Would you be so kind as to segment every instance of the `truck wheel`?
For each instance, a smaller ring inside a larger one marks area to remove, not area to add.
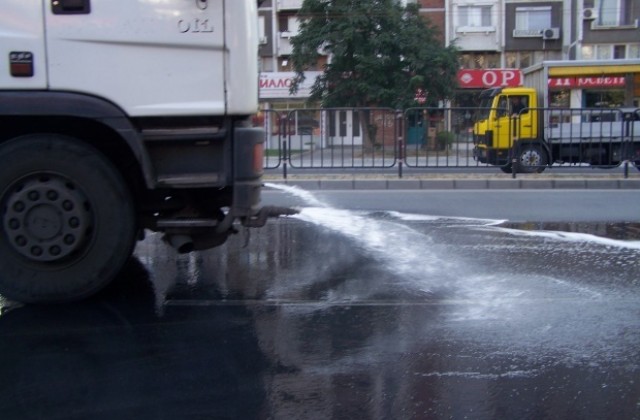
[[[547,158],[546,154],[540,146],[533,144],[522,145],[518,150],[518,171],[522,173],[540,173],[544,171],[547,164]]]
[[[11,140],[0,145],[0,208],[2,212],[2,233],[0,237],[0,294],[8,298],[28,303],[51,303],[82,299],[98,291],[112,280],[130,256],[135,242],[135,219],[134,208],[130,193],[120,175],[110,162],[91,146],[72,138],[58,135],[30,135]]]

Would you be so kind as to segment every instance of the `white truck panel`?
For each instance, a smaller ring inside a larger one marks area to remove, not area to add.
[[[109,99],[132,117],[225,114],[225,77],[224,0],[170,0],[160,1],[138,0],[92,0],[90,14],[56,15],[52,13],[49,2],[45,0],[46,30],[49,61],[49,89],[87,93]],[[234,26],[232,19],[228,24]]]
[[[256,112],[258,107],[259,78],[255,76],[258,70],[258,21],[257,2],[253,0],[226,0],[225,9],[225,21],[233,23],[227,25],[226,32],[227,52],[231,51],[226,60],[227,94],[227,110],[229,114],[244,114]],[[247,40],[256,40],[255,44],[251,45],[247,48]],[[246,21],[237,21],[242,15]]]
[[[583,144],[588,143],[613,143],[633,141],[635,142],[640,141],[640,122],[626,123],[619,121],[611,122],[595,122],[573,123],[562,123],[553,125],[545,129],[545,138],[551,143]]]
[[[43,27],[40,23],[34,26],[33,22],[43,22],[41,0],[3,0],[0,15],[0,57],[2,57],[3,65],[0,69],[0,89],[44,89],[47,85],[47,71],[43,32]],[[15,77],[11,75],[5,61],[12,52],[31,52],[34,60],[34,77]]]

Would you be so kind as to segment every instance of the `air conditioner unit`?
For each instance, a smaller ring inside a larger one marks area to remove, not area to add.
[[[592,8],[586,8],[584,9],[583,10],[583,19],[586,20],[593,20],[597,18],[597,13],[596,9]]]
[[[545,40],[554,40],[559,39],[560,35],[560,29],[558,28],[547,28],[549,29],[544,29],[542,33],[542,38]]]

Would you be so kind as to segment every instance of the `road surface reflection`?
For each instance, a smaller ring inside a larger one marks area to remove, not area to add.
[[[177,256],[155,235],[151,235],[136,249],[136,257],[115,284],[94,300],[61,307],[17,307],[6,301],[0,323],[1,378],[0,411],[12,418],[106,418],[138,416],[164,418],[550,418],[637,418],[640,414],[640,228],[633,224],[545,224],[509,225],[487,220],[451,219],[388,212],[358,213],[321,208],[308,208],[298,216],[271,222],[263,229],[252,231],[248,244],[240,234],[219,249]]]

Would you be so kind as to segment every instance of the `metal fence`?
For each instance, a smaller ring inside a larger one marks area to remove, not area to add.
[[[456,108],[412,108],[401,111],[387,108],[324,108],[320,109],[297,109],[284,112],[271,110],[262,112],[254,122],[266,129],[264,169],[282,169],[286,178],[288,169],[382,169],[397,168],[401,177],[403,168],[499,168],[506,172],[539,172],[550,165],[560,168],[581,165],[610,168],[631,162],[640,168],[640,109],[560,109],[526,108],[517,115],[508,115],[500,109]]]

